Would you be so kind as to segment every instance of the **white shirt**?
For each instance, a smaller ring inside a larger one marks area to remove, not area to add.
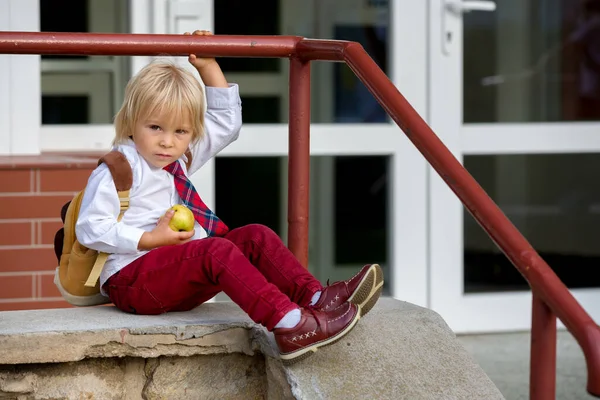
[[[143,233],[154,229],[160,217],[173,205],[180,204],[181,200],[175,188],[173,175],[167,171],[150,165],[137,151],[133,141],[112,148],[123,153],[131,165],[133,173],[133,182],[130,192],[130,204],[121,221],[117,221],[120,208],[117,192],[112,176],[107,166],[103,163],[93,171],[87,183],[76,225],[76,237],[82,245],[101,252],[110,253],[100,276],[100,287],[106,282],[108,278],[147,252],[138,250],[138,243]],[[185,166],[186,157],[182,156],[179,161],[188,176],[194,173],[205,163],[238,137],[242,122],[241,111],[241,103],[238,86],[233,84],[228,88],[206,87],[206,96],[207,108],[205,118],[205,137],[192,147],[192,163],[188,172]],[[206,237],[206,233],[196,221],[194,239]]]

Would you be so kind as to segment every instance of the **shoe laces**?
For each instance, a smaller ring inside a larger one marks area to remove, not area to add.
[[[317,313],[321,313],[320,311],[316,310],[314,306],[312,305],[308,305],[310,306],[305,307],[305,310],[311,314],[315,320],[318,328],[320,330],[322,330],[320,321],[317,315]]]

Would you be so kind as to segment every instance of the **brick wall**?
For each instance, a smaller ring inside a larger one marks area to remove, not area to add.
[[[64,302],[53,282],[54,273],[57,263],[53,247],[54,234],[61,227],[60,212],[62,206],[71,199],[76,192],[84,188],[97,158],[73,158],[43,156],[38,157],[0,157],[0,310],[15,310],[69,307],[68,303]]]

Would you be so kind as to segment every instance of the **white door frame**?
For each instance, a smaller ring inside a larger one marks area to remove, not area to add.
[[[490,154],[524,154],[600,152],[600,138],[597,133],[600,123],[566,123],[482,124],[464,125],[462,121],[463,110],[462,94],[463,90],[462,77],[462,15],[446,16],[446,29],[452,30],[452,41],[444,46],[445,32],[442,32],[443,0],[429,0],[430,14],[430,42],[429,49],[431,82],[429,91],[430,125],[454,155],[462,162],[463,155]],[[528,330],[531,326],[531,291],[463,295],[463,206],[435,171],[431,170],[431,177],[429,187],[430,215],[429,219],[431,276],[431,307],[440,314],[455,332],[474,332]],[[600,319],[600,289],[576,289],[571,292],[595,320]]]
[[[40,96],[40,57],[29,55],[22,55],[0,54],[0,155],[38,155],[40,150],[39,122],[41,118],[41,102],[31,101]],[[0,30],[7,31],[39,31],[39,0],[0,0]]]

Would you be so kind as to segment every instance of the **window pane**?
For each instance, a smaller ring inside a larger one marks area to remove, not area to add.
[[[280,98],[275,96],[268,97],[248,96],[240,96],[241,98],[243,110],[243,119],[244,123],[278,123],[282,122],[280,106],[281,106]]]
[[[600,287],[600,275],[595,272],[600,262],[600,186],[590,182],[600,182],[600,154],[555,154],[543,155],[465,156],[465,166],[566,285],[571,288]],[[496,247],[471,216],[465,211],[464,224],[464,283],[466,292],[525,290],[529,287],[517,270]]]
[[[330,220],[334,230],[334,243],[317,243],[318,246],[334,247],[334,264],[362,264],[376,262],[385,264],[387,260],[387,229],[388,211],[387,203],[388,189],[387,176],[388,156],[335,156],[333,177],[334,185],[329,198],[333,209],[333,215],[322,215],[326,219]],[[217,214],[232,228],[252,223],[263,223],[278,232],[282,222],[280,218],[282,210],[287,210],[287,205],[281,203],[281,157],[216,157],[216,176],[215,174]],[[320,196],[319,189],[311,180],[311,197]]]
[[[600,120],[600,14],[600,3],[596,1],[547,0],[505,0],[496,2],[498,7],[494,13],[476,12],[464,14],[464,114],[463,118],[465,123],[488,122],[540,122],[555,121]]]
[[[129,77],[129,65],[130,57],[122,56],[115,57],[107,56],[53,56],[42,56],[41,64],[42,98],[42,116],[42,124],[53,124],[76,123],[73,121],[84,121],[90,124],[110,124],[122,101],[124,89]],[[117,0],[40,0],[40,23],[41,31],[56,32],[107,32],[116,33],[129,32],[128,2]],[[76,96],[85,98],[87,103],[71,104]]]
[[[387,173],[388,157],[382,156],[337,156],[335,160],[335,189],[334,198],[335,236],[335,264],[350,264],[387,263],[387,223],[388,218],[387,198],[388,194]]]
[[[86,96],[74,96],[42,96],[42,124],[85,124],[89,123],[89,114],[88,110],[89,106],[89,98]]]
[[[310,260],[309,269],[320,281],[347,279],[356,273],[364,263],[378,263],[382,265],[385,277],[389,278],[387,235],[387,204],[388,188],[386,176],[389,157],[358,157],[312,156],[311,161],[312,178],[310,188]],[[216,211],[218,216],[232,228],[254,223],[259,223],[269,226],[287,243],[287,236],[281,229],[286,222],[287,206],[285,192],[288,188],[282,188],[282,157],[216,157]],[[384,292],[389,294],[389,287],[385,283]],[[332,163],[333,167],[321,168]],[[226,297],[220,296],[220,301]]]
[[[334,0],[307,2],[284,0],[269,0],[257,8],[256,3],[239,0],[219,0],[215,5],[215,33],[222,34],[294,35],[322,39],[340,39],[360,42],[381,68],[387,72],[389,10],[387,1],[364,1]],[[332,123],[384,123],[388,121],[387,115],[370,93],[344,63],[316,62],[311,64],[312,97],[311,122]],[[241,59],[221,59],[220,63],[225,72],[233,74],[247,73],[248,77],[239,88],[243,96],[259,93],[266,97],[278,97],[281,104],[287,107],[288,86],[287,81],[289,65],[288,60],[270,59]],[[266,90],[273,93],[265,93],[264,80],[254,78],[259,73],[279,77],[282,84],[274,84]],[[265,117],[252,122],[273,122]],[[287,111],[280,122],[287,122]]]
[[[347,123],[385,123],[387,119],[387,114],[370,92],[345,63],[334,63],[335,73],[335,105],[334,122]],[[386,73],[387,57],[387,28],[370,25],[363,26],[351,25],[336,26],[334,39],[346,40],[359,42],[382,69]]]
[[[40,32],[89,32],[88,23],[88,2],[83,0],[40,0]],[[43,55],[42,54],[41,59],[50,59],[73,58],[85,59],[87,56],[44,55]]]
[[[239,227],[248,224],[257,223],[264,224],[276,232],[280,231],[280,209],[281,205],[280,196],[280,157],[217,157],[215,167],[216,203],[216,214],[231,228]]]
[[[328,180],[334,183],[326,188],[318,183],[319,179],[311,179],[310,197],[311,238],[309,252],[310,260],[309,269],[322,283],[349,278],[357,272],[364,263],[381,263],[385,278],[384,293],[389,296],[389,268],[387,264],[387,235],[386,231],[388,190],[386,176],[388,157],[353,157],[312,156],[311,161],[312,174],[323,177],[325,170],[317,168],[325,158],[335,165]],[[259,223],[269,226],[287,243],[287,236],[281,230],[287,208],[285,192],[287,188],[281,188],[282,176],[282,157],[216,157],[216,213],[231,229],[253,223]],[[220,301],[228,300],[227,296],[221,294],[216,298]],[[327,252],[327,263],[319,256]],[[333,235],[319,231],[325,226],[325,230]],[[321,208],[324,203],[329,205]]]
[[[244,0],[219,0],[214,2],[215,34],[236,35],[277,35],[279,31],[279,0],[261,0],[260,7],[256,2]],[[222,58],[219,62],[224,72],[279,72],[280,60],[273,58]]]
[[[116,96],[121,94],[122,88],[114,85],[112,72],[78,72],[74,71],[66,73],[43,73],[42,78],[42,124],[51,124],[76,123],[96,124],[105,123],[111,123],[117,103]],[[82,103],[76,104],[74,100],[80,98],[86,99]],[[91,63],[98,57],[90,57]]]

